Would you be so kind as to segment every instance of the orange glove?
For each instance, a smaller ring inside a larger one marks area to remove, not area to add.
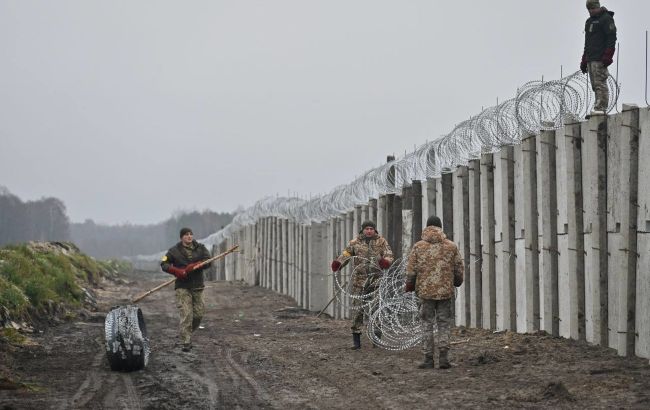
[[[174,275],[177,279],[181,280],[186,278],[187,277],[187,273],[185,269],[175,267],[173,265],[168,268],[168,272]]]
[[[202,262],[197,262],[189,264],[185,268],[186,272],[189,273],[195,270]]]

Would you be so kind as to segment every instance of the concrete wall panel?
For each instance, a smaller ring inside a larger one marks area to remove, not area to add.
[[[640,357],[650,358],[650,188],[650,164],[647,160],[650,156],[650,108],[642,108],[640,112],[639,156],[640,160],[638,178],[638,192],[637,241],[638,253],[636,287],[636,304],[635,325],[636,329],[635,352]]]

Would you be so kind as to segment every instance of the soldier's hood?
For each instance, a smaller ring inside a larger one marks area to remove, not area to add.
[[[428,226],[423,230],[422,235],[422,240],[432,243],[442,242],[442,241],[446,240],[446,236],[443,231],[442,228],[434,226]]]

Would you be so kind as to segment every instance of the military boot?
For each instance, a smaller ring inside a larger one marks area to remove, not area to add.
[[[434,363],[433,356],[425,355],[424,361],[419,366],[418,364],[418,368],[423,369],[430,369],[434,368]]]
[[[442,369],[447,369],[451,367],[451,366],[448,359],[448,348],[441,348],[439,351],[439,368]]]
[[[353,346],[350,348],[353,350],[359,350],[361,347],[361,335],[358,333],[354,333],[352,334],[353,338]]]

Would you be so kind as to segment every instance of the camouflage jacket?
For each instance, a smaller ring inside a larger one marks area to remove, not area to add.
[[[375,281],[381,272],[378,263],[379,259],[383,258],[392,263],[394,257],[391,249],[385,238],[377,234],[367,239],[364,234],[360,234],[357,238],[351,240],[343,252],[337,259],[344,266],[347,264],[352,256],[357,256],[354,259],[354,275],[352,279],[353,286],[357,291],[367,284],[368,275],[372,273],[376,274],[374,278],[371,278],[371,282]]]
[[[409,256],[406,273],[408,280],[416,280],[415,290],[418,297],[424,299],[442,300],[451,298],[454,294],[454,282],[462,283],[464,276],[463,260],[455,243],[447,239],[441,228],[430,226],[424,229],[422,233],[422,240],[415,244]]]

